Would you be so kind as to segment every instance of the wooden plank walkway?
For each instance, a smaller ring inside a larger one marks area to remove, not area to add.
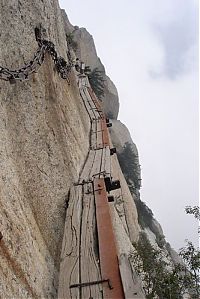
[[[114,234],[112,226],[112,222],[109,210],[109,204],[104,180],[105,176],[111,178],[111,165],[109,135],[105,117],[100,103],[91,89],[87,77],[81,76],[79,83],[80,95],[90,119],[91,124],[90,139],[90,147],[86,162],[80,175],[78,183],[73,186],[70,191],[69,202],[66,212],[66,217],[61,257],[58,294],[58,299],[97,299],[105,299],[124,298],[124,293],[121,279]],[[100,187],[101,191],[96,190]]]

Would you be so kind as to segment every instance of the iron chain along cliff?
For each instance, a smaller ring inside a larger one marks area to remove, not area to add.
[[[106,74],[105,69],[97,55],[93,39],[86,29],[71,25],[65,12],[60,8],[57,0],[14,1],[9,0],[0,3],[1,22],[0,53],[0,203],[0,297],[6,299],[17,298],[102,298],[146,298],[144,273],[139,271],[137,253],[140,249],[138,244],[145,240],[147,248],[159,250],[163,261],[166,261],[169,268],[180,261],[177,255],[166,242],[160,225],[154,218],[152,212],[140,198],[141,175],[138,152],[126,127],[117,119],[119,108],[119,101],[116,87]],[[86,69],[90,72],[97,70],[101,75],[104,88],[101,100],[97,97]],[[80,62],[85,62],[85,71],[81,67]]]

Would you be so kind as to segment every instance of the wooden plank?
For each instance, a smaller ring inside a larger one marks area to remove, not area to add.
[[[105,176],[105,160],[106,152],[106,148],[103,148],[102,153],[101,168],[101,172],[100,170],[101,173],[99,178],[104,178]]]
[[[101,167],[101,163],[103,151],[103,149],[100,149],[95,151],[95,156],[94,161],[90,174],[90,179],[93,179],[95,177],[100,177]]]
[[[112,224],[109,208],[106,190],[105,191],[105,186],[104,179],[94,179],[94,186],[96,209],[96,214],[98,234],[100,260],[100,262],[102,277],[104,279],[109,279],[111,286],[112,284],[112,289],[107,285],[103,283],[104,298],[115,299],[120,299],[124,298],[124,296],[120,274],[117,255],[117,251]]]
[[[82,223],[81,240],[81,279],[82,283],[87,282],[85,283],[102,280],[99,263],[98,264],[99,258],[98,251],[97,234],[95,214],[95,208],[94,199],[93,186],[90,182],[90,184],[84,184],[83,208],[82,218],[81,219]],[[97,298],[102,299],[102,284],[96,284],[94,285],[86,286],[81,289],[81,294],[82,298]]]
[[[88,87],[87,89],[90,95],[90,96],[95,104],[95,105],[97,108],[97,109],[102,111],[103,110],[102,107],[100,100],[98,100],[98,99],[93,91],[91,87]]]
[[[67,299],[71,298],[72,299],[80,299],[79,289],[75,288],[70,289],[70,285],[74,284],[79,283],[80,279],[79,271],[80,257],[79,259],[80,231],[80,222],[82,210],[82,186],[78,186],[70,189],[70,196],[69,205],[66,213],[66,217],[62,247],[60,268],[59,279],[58,298]]]
[[[95,156],[95,152],[94,150],[90,150],[88,155],[87,160],[85,164],[79,179],[79,183],[83,183],[81,182],[86,181],[84,182],[88,181],[90,179],[90,175],[92,167],[94,162]]]
[[[110,150],[109,146],[107,146],[104,148],[104,152],[102,160],[101,168],[101,172],[104,172],[105,176],[111,176],[111,163]]]
[[[124,253],[125,254],[121,254],[119,258],[119,264],[121,277],[124,291],[125,297],[127,299],[132,298],[139,299],[143,299],[145,298],[145,294],[142,291],[142,286],[137,277],[136,272],[135,274],[132,270],[132,267],[126,254]]]
[[[89,83],[87,77],[84,75],[79,75],[78,78],[78,84],[79,88],[84,88],[89,86]]]
[[[89,103],[90,101],[91,108],[95,109],[93,110],[98,110],[91,96],[90,95],[89,91],[88,93],[88,88],[85,88],[84,90],[86,96],[87,96]]]
[[[84,88],[84,92],[85,96],[87,99],[89,103],[91,108],[89,108],[93,111],[94,115],[94,119],[96,119],[96,120],[100,118],[100,115],[97,108],[89,94],[87,88]]]
[[[95,119],[95,114],[94,114],[92,109],[91,111],[91,107],[85,95],[84,90],[82,87],[80,90],[80,94],[84,104],[87,112],[92,122],[93,119]]]
[[[96,149],[97,147],[97,122],[93,120],[91,124],[91,132],[90,141],[90,145],[92,149]]]
[[[97,146],[95,147],[99,148],[103,148],[103,136],[102,132],[103,133],[102,131],[101,120],[97,120],[96,122],[97,126]]]

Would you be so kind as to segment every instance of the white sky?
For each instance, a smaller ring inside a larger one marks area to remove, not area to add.
[[[198,54],[197,27],[198,17],[197,0],[127,0],[120,1],[106,0],[97,1],[91,0],[59,0],[61,7],[65,9],[72,24],[81,27],[85,27],[94,37],[98,55],[105,67],[106,71],[117,87],[120,100],[120,110],[119,119],[126,124],[130,131],[132,137],[138,148],[142,170],[142,180],[141,198],[152,209],[155,216],[162,226],[166,238],[175,249],[182,247],[185,239],[191,240],[197,244],[197,224],[190,215],[185,215],[184,206],[198,204],[198,63],[197,58]]]

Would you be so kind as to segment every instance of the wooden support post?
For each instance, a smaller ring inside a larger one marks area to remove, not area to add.
[[[104,292],[103,298],[112,299],[120,299],[124,298],[123,288],[120,276],[118,260],[117,255],[117,251],[112,224],[107,195],[105,186],[104,179],[94,179],[94,188],[96,208],[96,212],[97,226],[99,246],[100,264],[101,269],[102,279],[109,279],[112,286],[112,289],[105,285],[103,285],[103,294]]]

